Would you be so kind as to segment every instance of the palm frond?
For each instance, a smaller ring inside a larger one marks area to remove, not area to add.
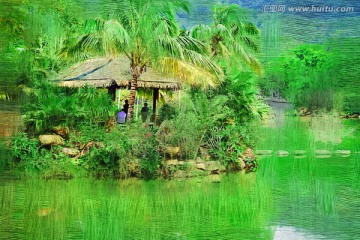
[[[224,57],[227,58],[231,56],[231,52],[226,45],[221,42],[219,42],[218,46],[219,46],[222,56],[226,56]]]
[[[209,87],[213,87],[214,88],[219,85],[222,80],[222,78],[215,74],[205,70],[191,63],[175,58],[165,57],[159,62],[158,66],[164,73],[172,74],[182,80],[188,84],[192,86],[199,86],[205,89]]]
[[[158,36],[156,40],[158,40],[154,43],[156,47],[156,45],[157,43],[157,47],[161,48],[162,49],[157,49],[157,52],[165,51],[174,57],[176,56],[182,59],[184,59],[184,57],[181,44],[177,41],[177,38],[172,37],[168,35],[163,34],[163,35]]]
[[[206,69],[211,72],[215,73],[216,75],[220,75],[223,73],[222,72],[221,68],[216,65],[211,59],[203,55],[191,50],[185,49],[183,50],[185,57],[185,59],[194,65]]]
[[[199,39],[199,40],[203,41],[207,39],[211,38],[212,32],[213,31],[211,27],[207,25],[203,24],[199,24],[201,25],[196,25],[191,28],[189,32],[189,36],[193,38]]]
[[[179,36],[177,39],[177,40],[183,48],[184,48],[196,51],[197,52],[201,52],[201,53],[205,52],[206,48],[206,46],[200,41],[192,37],[188,36]]]

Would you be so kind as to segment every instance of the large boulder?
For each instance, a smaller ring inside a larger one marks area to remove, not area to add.
[[[69,129],[68,127],[60,126],[56,126],[52,128],[52,130],[55,134],[60,135],[60,136],[65,138],[68,137],[69,133]]]
[[[197,163],[196,166],[197,169],[205,171],[206,169],[206,165],[203,163]]]
[[[62,150],[62,151],[66,156],[73,157],[77,156],[79,154],[79,150],[77,149],[64,147]]]
[[[206,163],[205,161],[206,169],[207,170],[212,172],[216,172],[219,171],[219,170],[221,166],[220,162],[216,161],[207,161]]]
[[[170,159],[172,160],[167,160],[166,163],[166,165],[177,165],[178,164],[178,160],[176,159]]]
[[[64,143],[64,139],[61,136],[57,135],[41,135],[39,136],[39,140],[41,144],[41,145],[45,146],[52,145],[62,145]]]

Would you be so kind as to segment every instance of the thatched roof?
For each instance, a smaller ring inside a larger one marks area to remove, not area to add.
[[[126,58],[120,58],[115,60],[111,60],[103,58],[94,58],[81,63],[76,64],[61,72],[58,76],[56,81],[59,82],[59,86],[70,87],[81,87],[86,85],[94,87],[103,88],[114,86],[117,87],[129,87],[132,77],[130,71],[130,61]],[[152,69],[147,67],[145,72],[143,72],[138,80],[138,88],[156,88],[168,90],[177,90],[181,88],[181,83],[176,79],[167,76]]]

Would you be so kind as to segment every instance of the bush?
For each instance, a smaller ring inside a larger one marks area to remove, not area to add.
[[[32,91],[23,107],[23,111],[25,111],[25,123],[27,131],[32,134],[39,133],[48,132],[55,126],[61,125],[76,128],[82,124],[91,126],[103,123],[116,112],[116,107],[113,103],[108,93],[104,91],[89,87],[85,87],[78,89],[73,89],[69,90],[48,84],[42,84]]]

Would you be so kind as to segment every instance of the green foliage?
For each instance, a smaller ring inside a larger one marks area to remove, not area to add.
[[[236,4],[224,5],[226,4],[215,4],[212,9],[213,14],[212,23],[208,25],[203,24],[192,27],[189,33],[189,35],[201,41],[209,48],[210,48],[211,56],[216,59],[222,61],[225,59],[230,63],[242,69],[247,66],[254,71],[260,73],[261,71],[261,66],[254,54],[259,48],[258,43],[259,29],[252,23],[248,21],[248,15],[245,9]]]
[[[94,88],[86,87],[75,90],[64,89],[45,83],[37,86],[31,93],[23,107],[25,113],[25,123],[28,131],[41,133],[42,132],[50,131],[53,126],[63,125],[74,128],[81,124],[89,124],[87,125],[97,124],[100,122],[105,122],[108,117],[114,115],[116,108],[112,102],[110,96],[104,91],[100,91]]]
[[[156,175],[158,170],[161,163],[161,158],[158,150],[159,148],[159,144],[156,140],[155,138],[155,134],[151,131],[145,131],[145,134],[143,134],[143,138],[140,138],[139,147],[135,153],[134,154],[139,158],[140,162],[140,169],[142,176],[147,177],[145,178],[150,178]]]
[[[323,109],[330,110],[335,106],[336,92],[337,91],[336,86],[337,82],[333,58],[334,57],[332,53],[324,50],[324,46],[314,45],[300,45],[297,49],[293,50],[289,57],[277,61],[270,65],[268,75],[262,80],[261,85],[265,94],[272,96],[285,98],[291,102],[297,107],[306,107],[310,109]]]
[[[227,106],[232,109],[234,113],[232,117],[236,122],[241,123],[248,122],[254,119],[259,119],[267,112],[268,108],[266,104],[262,101],[259,90],[257,86],[257,78],[250,72],[243,72],[236,69],[230,69],[228,73],[227,72],[227,77],[224,83],[217,91],[221,94],[228,96]]]
[[[92,148],[84,155],[79,158],[78,164],[86,169],[90,172],[98,176],[110,175],[122,177],[127,177],[133,174],[147,178],[156,175],[160,162],[160,156],[158,150],[158,143],[155,139],[153,130],[146,128],[140,124],[134,123],[128,126],[122,126],[106,133],[103,128],[95,126],[82,126],[76,137],[70,137],[76,139],[77,143],[71,143],[85,146],[90,143],[94,143]],[[134,170],[129,168],[131,166],[139,166],[138,172],[131,172]]]
[[[11,145],[11,151],[10,155],[14,162],[10,166],[14,167],[19,170],[21,175],[31,176],[40,174],[42,176],[48,178],[56,177],[67,178],[72,177],[75,175],[79,175],[79,170],[71,162],[69,158],[62,153],[59,148],[53,147],[48,150],[39,146],[40,145],[38,140],[33,138],[29,138],[25,133],[21,133],[13,138]]]
[[[176,115],[176,108],[171,105],[167,103],[163,104],[159,110],[159,115],[158,122],[160,123],[164,121],[164,120],[168,120],[173,119]]]

